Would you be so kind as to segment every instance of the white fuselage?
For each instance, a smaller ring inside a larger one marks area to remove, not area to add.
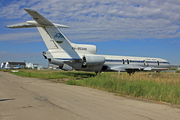
[[[73,68],[77,70],[81,70],[94,71],[94,69],[90,69],[88,67],[84,68],[82,66],[83,62],[82,60],[83,56],[101,56],[105,58],[105,61],[103,65],[104,67],[100,70],[103,71],[127,71],[123,68],[130,67],[148,67],[165,68],[170,68],[170,63],[166,60],[159,58],[141,57],[123,56],[119,56],[105,55],[101,55],[89,53],[81,50],[75,50],[77,54],[74,54],[69,51],[69,52],[63,50],[59,50],[55,49],[57,50],[49,50],[49,54],[50,52],[52,56],[52,58],[57,59],[62,61],[62,63],[66,62],[67,61],[73,61],[72,64]],[[118,70],[114,69],[118,66],[118,67],[121,66],[121,69],[118,68]],[[92,68],[92,66],[90,67]]]
[[[97,50],[96,46],[92,45],[76,44],[71,42],[62,32],[59,28],[69,28],[68,26],[59,24],[52,23],[41,15],[37,11],[29,9],[23,9],[36,21],[28,21],[25,23],[21,23],[7,26],[7,27],[12,28],[18,28],[37,27],[46,45],[48,50],[47,52],[43,52],[43,56],[47,59],[48,59],[50,63],[57,65],[62,69],[65,70],[69,70],[76,69],[74,70],[94,71],[97,73],[103,71],[125,71],[129,73],[130,74],[135,72],[136,71],[158,71],[165,70],[169,68],[170,68],[170,63],[167,61],[163,59],[159,58],[137,57],[120,56],[100,55],[94,54],[98,51]]]

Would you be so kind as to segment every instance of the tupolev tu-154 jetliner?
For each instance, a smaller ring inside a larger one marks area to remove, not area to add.
[[[73,43],[61,32],[60,28],[69,28],[68,26],[59,24],[52,23],[37,12],[37,11],[29,9],[23,9],[35,20],[33,21],[26,21],[25,23],[21,23],[7,26],[9,28],[20,28],[37,27],[49,51],[43,52],[43,56],[47,59],[48,59],[50,63],[57,65],[63,70],[64,70],[68,71],[73,69],[77,70],[88,71],[95,71],[96,75],[98,72],[105,71],[111,71],[126,72],[130,75],[136,71],[157,71],[159,72],[163,70],[168,70],[166,69],[170,68],[170,63],[166,60],[160,58],[140,57],[117,56],[104,55],[100,55],[94,54],[98,51],[95,45],[77,44]]]

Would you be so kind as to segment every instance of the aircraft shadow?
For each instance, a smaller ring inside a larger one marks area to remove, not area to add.
[[[0,102],[3,101],[16,100],[14,98],[12,99],[0,99]]]

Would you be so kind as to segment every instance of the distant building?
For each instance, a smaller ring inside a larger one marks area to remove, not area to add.
[[[34,67],[33,63],[26,63],[26,67],[29,68],[34,69]]]
[[[53,70],[60,70],[59,66],[55,65],[50,65],[48,69]]]
[[[34,69],[38,69],[39,65],[40,64],[33,63]]]
[[[171,68],[174,68],[179,69],[180,67],[180,65],[179,65],[175,64],[177,65],[171,65]]]
[[[38,69],[39,70],[44,68],[38,64],[34,63],[26,63],[26,67],[29,68],[34,69]]]
[[[26,66],[25,62],[8,62],[9,64],[9,67],[15,67],[19,65],[20,63],[21,67],[21,68],[25,68]],[[6,62],[6,63],[7,63],[7,62]]]

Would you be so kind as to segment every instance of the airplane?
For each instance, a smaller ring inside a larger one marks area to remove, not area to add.
[[[4,63],[1,63],[0,69],[1,68],[2,70],[5,66]]]
[[[9,63],[7,62],[6,61],[4,68],[2,69],[12,69],[12,67],[9,67]]]
[[[23,9],[35,20],[33,21],[27,21],[24,23],[15,24],[6,26],[9,28],[22,28],[37,27],[38,30],[45,43],[48,50],[49,51],[43,52],[43,56],[52,64],[58,65],[60,69],[67,71],[73,70],[74,69],[80,71],[94,71],[96,74],[101,72],[112,71],[125,72],[129,73],[130,76],[133,72],[133,74],[137,71],[155,71],[159,72],[163,70],[166,70],[170,68],[170,64],[167,60],[159,58],[141,57],[119,56],[106,55],[102,55],[94,54],[97,52],[97,48],[95,45],[79,44],[72,43],[62,32],[59,28],[69,28],[68,26],[60,24],[53,23],[48,20],[36,11],[31,9]]]
[[[6,62],[4,66],[4,63],[1,64],[1,69],[21,69],[21,65],[19,64],[18,66],[14,67],[9,67],[9,62]]]
[[[18,65],[18,66],[11,68],[14,69],[21,69],[21,64]]]

